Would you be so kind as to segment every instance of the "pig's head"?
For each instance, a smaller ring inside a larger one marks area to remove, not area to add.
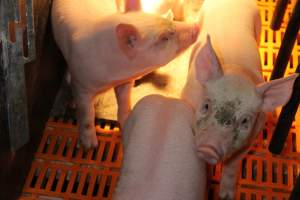
[[[116,34],[119,47],[129,60],[136,64],[136,66],[161,66],[165,65],[186,49],[197,40],[199,29],[199,24],[189,24],[182,22],[177,22],[157,15],[140,12],[130,12],[123,15],[123,19],[127,23],[121,23],[116,26]]]
[[[223,161],[228,159],[241,150],[249,146],[260,129],[256,126],[262,126],[265,120],[257,117],[269,111],[273,111],[278,106],[284,105],[289,99],[291,94],[294,81],[297,75],[293,75],[288,77],[256,85],[246,73],[238,70],[241,67],[232,66],[233,71],[229,73],[224,73],[208,37],[206,43],[195,52],[190,64],[190,68],[188,80],[183,93],[183,97],[191,104],[195,111],[195,116],[192,127],[195,139],[196,149],[199,156],[211,164],[215,164],[219,161]]]

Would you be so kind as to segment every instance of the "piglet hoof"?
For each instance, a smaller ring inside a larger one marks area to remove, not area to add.
[[[219,196],[221,200],[234,200],[236,189],[236,183],[233,178],[231,179],[228,177],[222,177],[220,185],[220,191]]]
[[[229,190],[226,190],[226,188],[221,188],[220,192],[219,197],[220,200],[234,200],[235,192],[231,190],[228,188],[227,189]]]
[[[224,197],[221,197],[218,199],[223,200],[233,200],[235,199],[228,196]]]
[[[80,134],[79,138],[81,146],[82,145],[85,150],[86,151],[87,151],[91,149],[96,148],[98,145],[98,140],[95,133],[89,132],[90,133]]]

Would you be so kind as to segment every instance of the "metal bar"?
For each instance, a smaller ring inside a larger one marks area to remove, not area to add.
[[[273,153],[274,154],[280,154],[283,149],[287,137],[289,133],[289,131],[295,117],[300,101],[300,77],[298,77],[295,82],[293,88],[293,92],[291,97],[289,101],[282,109],[275,129],[269,146],[269,151]],[[297,73],[300,73],[300,62],[296,70]]]
[[[27,25],[27,37],[28,55],[26,59],[25,57],[25,62],[27,63],[32,61],[36,59],[36,54],[35,33],[34,24],[33,7],[33,0],[26,0],[26,7]]]
[[[299,200],[300,194],[300,175],[298,175],[298,177],[296,181],[296,183],[293,189],[289,198],[289,200]]]
[[[286,31],[283,38],[282,44],[279,50],[279,52],[277,58],[275,62],[274,68],[271,75],[271,80],[272,80],[283,77],[285,71],[290,58],[291,53],[295,43],[299,29],[300,23],[300,0],[297,0],[290,19],[287,26]]]
[[[0,116],[0,139],[7,144],[9,149],[14,152],[29,141],[29,132],[27,106],[26,90],[26,86],[24,68],[25,63],[34,59],[35,58],[34,27],[33,28],[32,0],[26,0],[26,4],[24,5],[25,0],[1,0],[0,3],[1,8],[0,19],[1,34],[0,75]],[[24,58],[24,51],[28,52],[28,57]],[[25,33],[25,38],[23,38],[23,33]],[[23,44],[25,40],[27,43]]]
[[[289,0],[278,0],[276,4],[276,6],[272,17],[271,26],[270,24],[271,28],[271,29],[275,31],[280,29],[281,24],[287,7],[289,2]]]

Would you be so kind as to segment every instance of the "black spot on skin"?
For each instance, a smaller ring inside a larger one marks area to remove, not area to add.
[[[226,103],[216,110],[216,112],[215,117],[219,124],[223,125],[223,126],[230,120],[234,119],[234,116],[236,108],[234,103],[230,102],[226,102]]]
[[[237,110],[241,103],[239,99],[232,101],[228,101],[224,103],[223,104],[221,107],[217,107],[216,110],[215,117],[219,124],[223,126],[227,126],[232,124],[235,123],[236,120],[235,115],[236,110]]]

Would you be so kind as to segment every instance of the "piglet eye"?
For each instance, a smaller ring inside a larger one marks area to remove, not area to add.
[[[169,38],[166,36],[164,36],[160,39],[164,42],[169,41]]]
[[[209,104],[207,103],[205,103],[203,107],[203,111],[207,112],[209,109]]]
[[[167,33],[162,34],[160,38],[160,39],[162,42],[166,42],[170,40],[172,36],[173,37],[175,34],[175,32],[165,32]]]
[[[247,130],[250,128],[251,128],[252,116],[248,115],[246,115],[242,117],[240,121],[240,129]]]
[[[206,115],[210,112],[211,108],[211,103],[210,99],[206,99],[203,103],[202,105],[201,112],[202,115]]]
[[[248,123],[248,119],[246,118],[245,117],[242,121],[243,126],[244,125]]]

